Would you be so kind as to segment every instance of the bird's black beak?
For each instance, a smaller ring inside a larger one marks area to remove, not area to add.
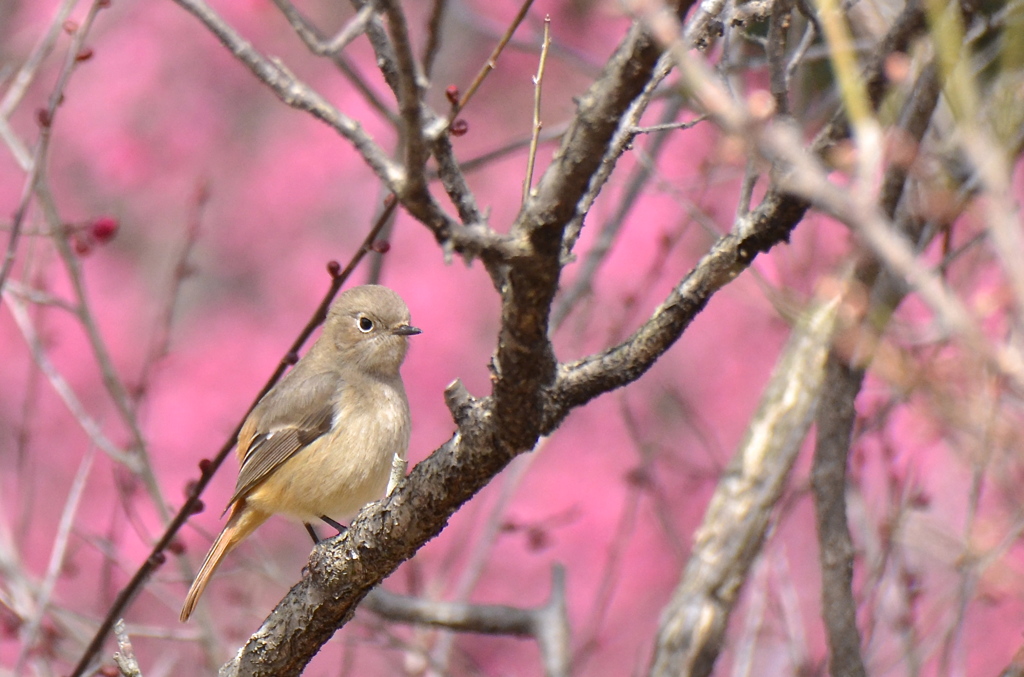
[[[409,325],[402,325],[397,327],[392,330],[392,334],[402,336],[407,336],[416,335],[422,333],[422,330],[416,327]]]

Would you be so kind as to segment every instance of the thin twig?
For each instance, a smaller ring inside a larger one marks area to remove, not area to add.
[[[820,207],[856,229],[886,265],[904,277],[936,314],[946,329],[957,335],[973,350],[1009,379],[1011,386],[1018,392],[1024,392],[1024,356],[1017,347],[1010,343],[993,343],[985,336],[976,320],[965,305],[949,288],[939,274],[917,257],[914,245],[894,229],[888,219],[876,209],[863,204],[848,192],[829,182],[823,172],[793,147],[795,139],[791,138],[788,143],[780,139],[775,148],[793,164],[793,172],[779,180],[787,190],[812,200]]]
[[[623,561],[635,532],[640,507],[649,482],[655,482],[654,458],[636,417],[630,408],[626,396],[617,397],[622,420],[630,443],[639,457],[639,465],[630,470],[624,481],[626,489],[603,563],[593,601],[587,614],[585,627],[578,635],[579,648],[574,652],[574,668],[584,674],[586,662],[592,658],[601,641],[601,635],[614,595],[618,588]]]
[[[170,520],[170,514],[153,468],[134,402],[114,363],[111,353],[101,334],[89,300],[80,259],[74,251],[62,227],[63,220],[58,213],[56,202],[45,175],[40,175],[36,187],[37,199],[52,235],[52,242],[63,263],[73,291],[76,317],[83,330],[98,367],[101,380],[118,414],[131,436],[129,451],[137,460],[133,467],[135,474],[141,481],[161,520],[165,524]]]
[[[31,199],[35,192],[36,183],[42,172],[49,136],[48,126],[41,130],[40,138],[31,159],[29,173],[25,181],[18,204],[13,216],[8,241],[3,260],[0,264],[0,292],[2,292],[9,274],[12,271],[22,227],[27,214]]]
[[[862,387],[866,369],[873,356],[873,347],[886,322],[906,294],[905,287],[877,265],[875,258],[866,257],[857,265],[855,283],[862,289],[870,288],[872,303],[857,320],[861,323],[839,337],[829,356],[827,384],[816,417],[817,431],[811,475],[822,575],[822,618],[825,624],[831,674],[858,677],[866,674],[862,647],[865,643],[857,626],[857,604],[852,588],[855,552],[847,514],[847,472],[856,417],[855,401]],[[920,143],[928,127],[938,99],[939,85],[934,68],[928,67],[923,70],[901,115],[900,127],[914,143]],[[880,208],[892,219],[906,187],[907,169],[893,165],[885,176],[878,200]],[[920,236],[920,224],[912,217],[901,224],[903,230],[915,239]],[[851,332],[856,336],[851,342],[844,337]]]
[[[63,99],[65,90],[72,74],[79,63],[78,57],[87,36],[98,13],[105,5],[98,0],[94,0],[82,24],[75,33],[65,55],[64,62],[46,106],[37,116],[40,128],[40,136],[33,154],[25,185],[13,218],[8,242],[3,261],[0,265],[0,291],[2,291],[6,280],[13,266],[19,237],[31,198],[44,171],[52,126],[58,107]],[[18,97],[10,95],[9,99],[16,105]],[[7,114],[1,116],[6,120]]]
[[[395,96],[396,100],[400,98],[399,93],[400,87],[395,55],[393,46],[379,14],[376,14],[366,27],[366,35],[374,52],[376,68],[384,78],[386,84]],[[367,0],[350,0],[350,4],[357,8],[367,4]]]
[[[201,185],[197,188],[191,212],[186,222],[184,240],[178,253],[175,257],[170,276],[170,283],[164,300],[160,305],[163,311],[154,323],[154,328],[149,343],[149,347],[138,378],[138,396],[141,397],[146,391],[150,378],[150,373],[154,366],[167,355],[170,342],[172,324],[181,286],[190,273],[189,256],[198,240],[202,216],[208,199],[207,186]]]
[[[297,34],[311,52],[320,56],[334,56],[365,31],[376,10],[375,3],[369,2],[357,11],[356,15],[351,18],[333,38],[325,39],[298,11],[289,0],[273,0],[274,4],[281,10]]]
[[[755,146],[767,159],[786,162],[789,170],[777,177],[780,188],[811,202],[856,229],[887,264],[906,278],[947,327],[1010,379],[1016,391],[1024,393],[1024,355],[1014,346],[1007,343],[993,346],[984,335],[965,306],[947,287],[942,279],[917,258],[913,246],[892,229],[887,219],[863,199],[864,181],[856,181],[856,196],[830,182],[815,156],[806,151],[794,130],[780,125],[760,130],[746,106],[733,100],[705,65],[692,57],[679,40],[680,27],[659,14],[648,17],[654,31],[670,45],[670,49],[685,78],[699,100],[721,125],[730,130],[746,133],[755,132],[751,139]],[[921,27],[923,18],[919,5],[909,4],[878,50],[881,55]],[[876,105],[884,79],[851,77],[851,99],[858,102],[863,95],[871,106]],[[865,136],[858,145],[865,157],[874,156],[880,144],[871,142],[873,113],[864,113],[860,129]],[[865,168],[874,165],[873,159],[862,159],[858,164],[858,175],[867,176]],[[879,68],[874,62],[870,69]]]
[[[399,164],[390,159],[358,122],[342,113],[288,70],[281,61],[263,56],[202,0],[174,0],[178,4],[198,18],[224,45],[287,105],[307,112],[324,122],[350,142],[387,189],[398,195],[407,211],[429,228],[447,251],[458,251],[468,256],[486,254],[495,261],[519,255],[521,244],[499,235],[482,223],[462,225],[443,211],[426,188],[424,168],[425,148],[419,140],[406,144],[406,166],[416,168],[408,176]],[[408,121],[426,120],[433,134],[446,129],[445,122],[423,108],[417,93],[421,88],[409,48],[402,60],[409,64],[403,76],[398,73],[397,56],[375,17],[367,25],[367,33],[377,55],[377,62],[388,84],[397,94],[403,108],[402,117]],[[387,5],[394,29],[404,35],[404,16],[393,2]],[[416,139],[422,138],[423,129],[416,126]],[[403,26],[395,26],[394,21],[401,21]]]
[[[485,167],[490,164],[507,156],[530,146],[532,136],[524,137],[514,140],[494,149],[460,162],[459,167],[465,174]],[[539,140],[543,143],[555,141],[560,141],[568,127],[569,122],[561,122],[555,125],[548,126],[540,135]]]
[[[798,67],[802,64],[815,40],[818,35],[818,25],[815,18],[812,20],[808,20],[804,33],[797,47],[789,58],[785,68],[785,85],[788,92],[790,83]],[[802,8],[803,3],[798,1],[797,6]]]
[[[37,596],[35,613],[19,634],[21,644],[15,667],[15,674],[21,674],[26,660],[34,647],[37,634],[48,609],[51,597],[64,567],[68,542],[78,508],[94,459],[94,453],[91,448],[84,457],[72,482],[58,526],[46,572]]]
[[[76,311],[75,307],[68,301],[43,290],[31,287],[15,279],[10,279],[7,284],[5,291],[13,294],[36,306],[48,306],[60,309],[74,316]]]
[[[334,64],[359,92],[370,106],[376,110],[393,126],[398,127],[399,118],[377,95],[352,63],[342,52],[343,47],[360,34],[365,33],[374,19],[376,10],[373,3],[368,3],[359,9],[356,14],[334,38],[328,39],[297,10],[289,0],[273,0],[276,5],[311,52],[329,57]]]
[[[534,637],[539,644],[547,677],[569,677],[569,634],[565,603],[565,574],[562,566],[554,565],[552,573],[552,585],[548,600],[540,607],[526,609],[508,606],[473,604],[462,602],[444,602],[414,598],[389,592],[382,588],[375,588],[365,599],[364,606],[389,621],[412,623],[465,632]],[[430,668],[443,671],[443,666],[433,663]]]
[[[440,179],[445,190],[457,210],[462,223],[467,224],[483,223],[486,219],[476,202],[475,196],[466,182],[463,165],[456,159],[450,137],[442,135],[435,139],[432,145],[432,151],[437,164],[436,176]],[[427,178],[432,178],[429,173]]]
[[[550,41],[550,16],[545,14],[544,23],[543,39],[537,73],[533,78],[534,90],[533,125],[528,156],[527,170],[523,188],[523,202],[525,203],[530,196],[537,150],[540,135],[543,125],[541,119],[541,98],[543,78]]]
[[[134,473],[138,472],[138,457],[125,452],[107,438],[103,432],[102,427],[87,411],[70,386],[44,351],[42,341],[31,322],[26,309],[22,302],[10,289],[3,293],[9,310],[23,336],[38,367],[93,444],[115,461],[126,466]]]
[[[756,186],[757,182],[761,175],[761,172],[755,158],[748,158],[744,170],[744,176],[740,186],[738,199],[733,222],[740,223],[750,213],[750,206]]]
[[[654,126],[662,128],[651,136],[645,150],[652,161],[639,163],[633,170],[627,182],[623,196],[619,201],[614,214],[601,225],[596,239],[580,265],[580,269],[573,283],[562,294],[552,312],[551,325],[557,330],[564,322],[575,307],[591,290],[595,276],[616,242],[617,238],[629,215],[638,202],[643,190],[653,174],[653,166],[669,138],[669,132],[677,128],[673,122]],[[675,120],[685,104],[681,96],[670,101],[663,112],[661,120]],[[617,153],[632,141],[633,135],[619,132],[619,141],[613,147]],[[625,121],[638,119],[645,107],[641,99],[641,105],[633,106]],[[653,92],[654,87],[649,86],[645,92]],[[696,122],[683,124],[692,126]]]
[[[743,629],[738,634],[733,652],[732,677],[750,677],[756,673],[752,671],[757,642],[765,626],[764,620],[770,583],[770,567],[767,557],[762,557],[755,562],[748,577]]]
[[[769,65],[770,81],[770,90],[775,103],[777,113],[781,115],[790,115],[789,94],[789,81],[786,75],[785,66],[785,56],[792,16],[794,0],[781,0],[773,3],[766,45],[766,53]]]
[[[440,50],[442,29],[445,12],[448,4],[448,0],[433,0],[432,8],[427,25],[427,39],[422,58],[422,67],[425,76],[430,79],[436,58]]]
[[[214,36],[218,38],[231,53],[252,71],[255,77],[266,85],[286,104],[297,109],[306,111],[327,124],[348,140],[378,177],[390,190],[397,191],[403,176],[401,168],[388,158],[372,137],[358,122],[342,113],[318,93],[297,78],[280,62],[269,59],[260,53],[219,16],[204,0],[173,0],[179,5],[199,19]]]
[[[495,67],[498,58],[533,4],[533,0],[524,0],[518,12],[482,67],[456,105],[452,107],[447,120],[449,126],[470,100],[484,80]]]
[[[64,23],[79,0],[64,0],[57,9],[45,33],[13,78],[7,91],[0,103],[0,136],[8,146],[23,171],[30,172],[31,153],[27,150],[8,123],[9,117],[22,100],[35,77],[42,62],[52,51],[63,30]]]
[[[847,467],[853,428],[856,419],[855,398],[862,385],[864,370],[849,364],[833,351],[828,357],[826,385],[816,416],[817,430],[812,470],[812,482],[822,574],[822,615],[827,631],[830,671],[833,676],[865,677],[866,673],[861,648],[861,636],[857,627],[856,606],[852,591],[854,548],[846,516]]]
[[[397,113],[388,106],[374,90],[354,63],[347,58],[344,53],[337,53],[332,57],[332,61],[339,70],[360,94],[369,105],[375,110],[393,127],[397,129],[400,124],[400,119]]]
[[[664,131],[683,130],[687,130],[708,119],[707,115],[700,115],[689,121],[667,123],[644,126],[633,126],[632,131],[635,135],[654,133]]]

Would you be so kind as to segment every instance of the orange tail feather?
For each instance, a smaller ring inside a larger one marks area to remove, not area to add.
[[[210,578],[217,569],[224,557],[268,518],[269,514],[248,508],[243,500],[234,504],[227,524],[217,537],[206,557],[187,595],[179,617],[181,622],[186,622],[192,614],[199,599],[206,587]]]

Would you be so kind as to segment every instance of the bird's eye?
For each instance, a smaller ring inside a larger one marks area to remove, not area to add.
[[[372,320],[364,316],[359,318],[358,323],[359,330],[364,333],[368,333],[373,329],[374,325]]]

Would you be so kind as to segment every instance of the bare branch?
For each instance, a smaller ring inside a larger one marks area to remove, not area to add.
[[[575,119],[563,139],[561,147],[512,227],[511,237],[528,242],[534,255],[515,260],[509,270],[509,284],[503,295],[502,326],[495,366],[499,375],[494,390],[496,426],[511,436],[507,441],[511,453],[531,448],[542,430],[540,389],[554,384],[556,364],[548,336],[551,302],[557,286],[562,264],[563,243],[579,202],[602,165],[607,150],[611,146],[621,118],[655,75],[661,51],[654,40],[636,23],[609,61],[603,74],[581,99]],[[685,5],[677,11],[685,13]]]
[[[143,677],[140,667],[134,653],[131,642],[126,630],[124,620],[119,620],[115,625],[114,629],[118,642],[118,652],[114,653],[113,657],[119,671],[123,677]]]
[[[440,50],[441,42],[441,31],[445,14],[448,4],[448,0],[434,0],[427,27],[427,39],[422,59],[422,69],[428,80],[431,76],[436,58]]]
[[[533,4],[533,0],[524,0],[519,10],[482,67],[457,103],[452,108],[447,121],[449,126],[454,121],[458,114],[466,106],[488,75],[495,67],[498,58]]]
[[[826,385],[816,417],[817,432],[811,479],[814,497],[822,574],[822,614],[828,639],[830,672],[833,676],[864,677],[866,671],[861,653],[861,636],[857,626],[856,601],[853,594],[854,548],[846,513],[847,469],[856,414],[855,400],[862,387],[866,368],[872,358],[872,346],[903,297],[903,285],[881,270],[875,260],[861,261],[856,272],[855,283],[864,289],[873,288],[872,303],[857,320],[863,324],[853,328],[855,347],[840,339],[828,357]],[[901,125],[910,140],[919,143],[928,127],[938,99],[939,87],[936,68],[927,67],[920,77],[902,115]],[[907,170],[897,164],[888,170],[880,195],[880,206],[890,217],[894,215],[905,185]],[[916,224],[906,224],[903,230],[914,236],[921,229]]]
[[[27,170],[28,175],[12,221],[8,243],[3,260],[0,264],[0,290],[1,292],[13,266],[22,226],[27,214],[30,201],[44,172],[50,137],[50,131],[59,105],[63,99],[65,89],[76,66],[79,62],[78,56],[100,9],[104,6],[98,0],[94,0],[84,22],[75,33],[67,52],[55,86],[49,96],[46,108],[36,115],[40,126],[40,137]],[[19,74],[18,87],[10,89],[0,108],[0,115],[5,127],[8,116],[20,99],[21,95],[38,66],[38,62],[30,59]],[[54,38],[47,37],[33,56],[41,60]],[[11,147],[18,156],[17,145],[12,142]],[[57,30],[56,25],[51,25],[51,32]]]
[[[662,616],[650,676],[667,677],[685,674],[702,677],[710,674],[721,648],[728,620],[749,569],[760,552],[776,504],[812,420],[825,375],[825,363],[841,300],[839,295],[818,301],[793,333],[771,377],[743,442],[719,483],[706,512],[683,576]]]
[[[429,152],[424,130],[424,120],[422,114],[422,93],[426,85],[418,70],[410,42],[404,11],[395,0],[381,0],[382,9],[388,18],[398,77],[398,87],[397,91],[400,115],[403,121],[402,137],[405,153],[405,181],[401,189],[394,192],[404,203],[411,196],[420,196],[427,192],[425,167]]]
[[[662,124],[642,131],[650,131],[653,135],[645,150],[651,161],[640,163],[633,171],[627,182],[624,194],[614,214],[602,224],[595,242],[587,253],[571,286],[562,293],[552,313],[552,326],[557,329],[569,315],[575,305],[586,295],[590,293],[595,276],[615,243],[619,233],[653,173],[653,165],[669,138],[669,132],[680,128],[678,123],[669,122],[676,119],[684,105],[681,96],[671,100],[661,115]],[[627,129],[620,129],[611,152],[620,153],[634,142],[635,137],[641,130],[633,126]],[[603,172],[592,185],[580,214],[577,218],[580,222],[607,179]],[[634,105],[625,118],[626,122],[636,122],[646,106]],[[649,86],[645,91],[653,93],[653,87]],[[645,97],[641,96],[637,103],[641,103]]]
[[[565,602],[565,575],[562,566],[555,566],[552,575],[552,588],[547,603],[535,609],[524,609],[506,606],[443,602],[418,599],[391,593],[379,587],[366,596],[365,607],[390,621],[430,625],[464,632],[507,635],[532,636],[538,641],[548,677],[567,677],[569,673],[569,633]]]
[[[816,445],[812,472],[822,573],[822,614],[828,634],[830,672],[835,677],[864,677],[866,673],[862,656],[860,634],[857,628],[856,609],[852,591],[854,549],[846,517],[846,469],[851,437],[856,415],[854,401],[864,378],[864,369],[852,368],[834,353],[829,356],[826,377],[827,386],[818,409]]]
[[[117,462],[125,465],[134,473],[138,472],[138,456],[126,452],[116,446],[105,436],[99,423],[90,416],[79,399],[44,351],[42,343],[31,322],[24,304],[10,291],[4,291],[4,298],[12,315],[24,338],[40,371],[46,376],[54,390],[61,398],[74,418],[81,426],[95,446]]]
[[[37,599],[35,612],[20,634],[21,645],[16,664],[15,673],[22,673],[30,652],[34,649],[40,627],[51,603],[51,598],[62,569],[65,564],[68,541],[85,487],[91,471],[94,454],[91,449],[80,464],[67,496],[48,564],[45,576],[40,587]]]
[[[289,0],[273,0],[275,4],[283,13],[297,34],[303,41],[312,53],[322,56],[332,56],[338,53],[365,31],[376,10],[373,3],[368,3],[358,9],[356,13],[333,38],[326,39],[315,29],[310,25]]]
[[[32,170],[31,159],[32,155],[24,146],[8,123],[10,116],[22,100],[46,56],[51,53],[67,19],[78,0],[62,0],[44,34],[16,74],[0,104],[0,136],[11,151],[22,170],[28,172]]]
[[[533,175],[538,143],[541,130],[543,126],[541,118],[541,97],[544,71],[550,40],[550,16],[545,16],[543,38],[537,73],[533,78],[534,90],[533,125],[525,180],[523,190],[523,202],[530,196],[533,179]]]
[[[211,8],[202,0],[175,0],[179,5],[199,19],[237,59],[250,69],[256,78],[265,84],[286,104],[297,109],[306,111],[327,124],[348,140],[387,188],[397,194],[401,194],[405,179],[404,173],[383,151],[359,123],[340,112],[320,95],[298,79],[280,63],[266,58],[232,28]]]

